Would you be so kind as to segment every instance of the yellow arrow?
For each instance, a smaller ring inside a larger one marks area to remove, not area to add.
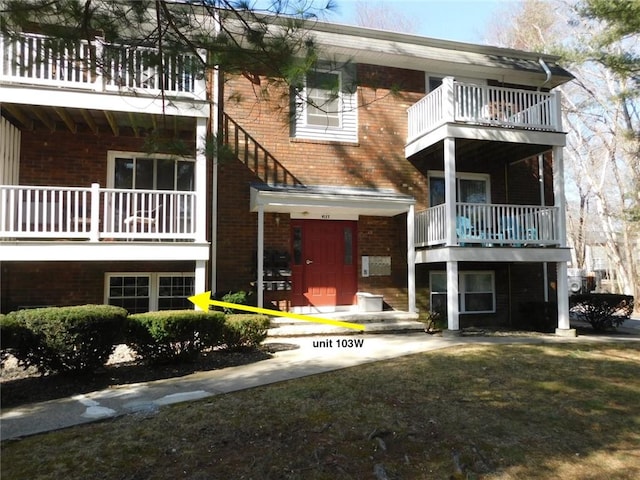
[[[211,291],[201,293],[187,298],[200,309],[204,311],[208,311],[210,305],[226,308],[247,311],[271,316],[292,318],[309,322],[320,323],[341,327],[365,331],[365,326],[361,324],[333,320],[316,317],[261,308],[213,300],[210,299]]]

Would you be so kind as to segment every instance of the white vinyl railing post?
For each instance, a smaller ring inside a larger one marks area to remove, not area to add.
[[[442,111],[443,121],[446,123],[451,123],[455,121],[455,105],[456,101],[454,87],[454,77],[445,77],[441,86],[442,90]]]
[[[99,234],[100,214],[99,210],[100,200],[100,185],[97,183],[91,183],[90,208],[90,241],[96,242],[99,241]]]

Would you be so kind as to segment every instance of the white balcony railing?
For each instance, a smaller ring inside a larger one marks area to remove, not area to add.
[[[560,244],[560,236],[558,232],[558,207],[490,204],[456,203],[456,219],[448,219],[446,215],[446,206],[442,204],[417,213],[416,218],[415,242],[417,247],[443,245],[447,243],[448,222],[455,222],[456,237],[451,244],[463,246],[471,245],[492,246],[548,246]]]
[[[58,239],[115,240],[175,240],[196,241],[196,192],[177,191],[135,190],[101,188],[97,183],[88,188],[72,187],[0,186],[0,238]]]
[[[59,40],[36,34],[21,34],[11,38],[0,35],[0,81],[38,85],[73,88],[101,91],[128,91],[156,95],[163,90],[167,95],[200,98],[204,95],[205,90],[201,76],[197,74],[199,61],[194,54],[163,54],[161,58],[156,49],[104,43],[99,37],[91,42],[81,41],[63,43]]]
[[[555,93],[551,93],[456,82],[447,77],[441,86],[427,95],[408,109],[408,143],[433,130],[444,123],[453,122],[468,124],[489,125],[510,128],[519,128],[552,131],[561,131],[558,100]]]

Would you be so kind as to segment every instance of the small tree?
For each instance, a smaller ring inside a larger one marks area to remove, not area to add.
[[[582,294],[570,296],[570,310],[582,320],[590,323],[594,330],[601,331],[619,327],[624,321],[630,317],[634,307],[634,298],[628,295],[610,294]]]

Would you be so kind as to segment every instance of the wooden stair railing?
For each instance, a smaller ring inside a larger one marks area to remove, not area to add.
[[[225,113],[223,113],[223,137],[222,142],[233,156],[242,162],[266,184],[271,185],[281,185],[294,186],[303,184],[243,128],[235,121]]]

